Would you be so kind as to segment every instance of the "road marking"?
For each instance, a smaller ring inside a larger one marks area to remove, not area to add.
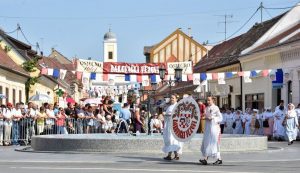
[[[116,171],[136,171],[153,172],[183,172],[200,173],[206,172],[209,173],[221,173],[219,172],[226,173],[232,173],[232,171],[227,172],[227,171],[222,170],[218,171],[209,171],[191,170],[187,170],[169,169],[144,169],[118,168],[86,168],[80,167],[76,168],[72,167],[59,168],[49,167],[9,167],[12,169],[23,169],[40,170],[99,170]],[[251,173],[249,172],[233,172],[236,173]]]
[[[0,160],[0,163],[77,163],[75,164],[82,163],[98,164],[105,163],[115,163],[123,160],[107,161],[70,161],[60,160],[50,161],[44,160],[46,161],[40,160]],[[281,159],[277,160],[225,160],[222,162],[229,163],[246,163],[267,162],[287,162],[296,161],[300,161],[300,159]],[[132,160],[128,161],[127,159],[127,162],[133,162],[131,163],[142,162],[146,162],[157,163],[162,161],[152,161],[136,160]],[[192,161],[184,160],[182,161],[194,162]],[[195,161],[195,163],[198,163],[198,161]],[[169,162],[172,163],[176,163],[174,162]],[[166,163],[168,163],[167,161]]]

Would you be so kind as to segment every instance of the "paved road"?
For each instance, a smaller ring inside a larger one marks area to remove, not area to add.
[[[42,153],[20,152],[14,151],[14,147],[0,147],[0,173],[41,173],[56,173],[60,172],[67,173],[92,173],[107,172],[111,173],[120,172],[131,172],[135,173],[140,172],[181,172],[194,173],[199,172],[218,173],[241,172],[245,173],[252,172],[269,172],[273,173],[278,172],[300,172],[300,141],[289,147],[286,142],[273,142],[269,143],[269,150],[260,152],[234,153],[222,153],[224,164],[220,166],[215,166],[211,165],[203,166],[198,163],[200,153],[184,153],[180,161],[165,161],[161,159],[164,155],[160,153],[148,154],[150,153],[130,153],[126,154],[110,153],[85,153],[79,154],[49,153]]]

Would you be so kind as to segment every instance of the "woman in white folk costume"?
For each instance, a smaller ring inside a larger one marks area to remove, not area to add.
[[[165,157],[163,158],[166,160],[172,160],[172,152],[174,152],[175,156],[173,159],[175,160],[179,160],[179,154],[182,154],[183,143],[176,140],[171,131],[171,123],[172,117],[171,119],[172,113],[172,112],[177,103],[177,95],[173,94],[170,99],[170,104],[166,111],[164,119],[164,126],[163,133],[164,145],[162,149],[164,153],[168,153],[169,154]]]
[[[264,132],[263,131],[264,136],[267,136],[269,141],[270,140],[271,140],[273,133],[273,123],[274,125],[273,118],[273,112],[272,114],[271,109],[272,108],[268,107],[265,110],[265,111],[262,115],[263,126]]]
[[[243,116],[244,130],[244,134],[249,135],[251,134],[251,120],[252,118],[251,113],[251,109],[249,108],[247,108],[245,112],[245,115]]]
[[[291,103],[289,104],[288,105],[288,111],[287,109],[285,116],[285,120],[283,121],[286,121],[285,126],[286,134],[288,138],[288,145],[294,144],[293,143],[293,141],[296,140],[298,131],[298,127],[299,127],[297,114],[292,103]]]
[[[273,134],[274,139],[275,139],[279,141],[283,141],[285,136],[285,130],[283,125],[282,124],[285,116],[284,115],[285,111],[284,113],[284,106],[280,106],[274,113],[273,115],[274,119]]]
[[[222,164],[222,161],[220,153],[220,140],[221,134],[220,127],[220,123],[222,120],[222,115],[220,112],[219,108],[214,103],[214,98],[210,96],[207,99],[208,107],[206,108],[205,119],[206,119],[204,136],[203,139],[201,147],[201,151],[204,158],[199,160],[201,164],[206,165],[207,165],[207,161],[209,157],[212,157],[217,159],[218,160],[212,164],[216,164],[214,165]]]
[[[231,127],[234,127],[233,132],[233,134],[243,134],[243,124],[242,117],[243,119],[242,115],[243,116],[241,111],[239,110],[238,109],[234,115],[234,123],[232,124],[236,124]]]
[[[228,109],[226,112],[225,128],[224,131],[225,134],[233,134],[233,126],[232,126],[234,122],[234,114]],[[224,116],[223,117],[224,119]]]

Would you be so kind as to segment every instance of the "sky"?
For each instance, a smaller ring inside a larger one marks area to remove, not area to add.
[[[51,48],[54,48],[70,59],[74,57],[85,59],[90,57],[94,60],[103,61],[103,37],[110,27],[117,36],[118,44],[118,62],[133,62],[138,63],[145,62],[145,57],[143,53],[144,46],[153,45],[161,41],[178,28],[182,28],[183,32],[188,33],[188,28],[191,28],[191,34],[197,42],[202,43],[208,40],[209,43],[215,43],[224,40],[224,14],[228,15],[227,36],[237,33],[233,36],[246,32],[253,25],[261,20],[261,16],[260,11],[243,27],[247,20],[251,17],[262,2],[264,7],[269,8],[276,8],[289,7],[297,4],[300,0],[211,0],[207,1],[203,0],[77,0],[0,0],[0,27],[6,32],[10,32],[15,30],[19,23],[26,38],[24,38],[20,32],[15,32],[8,34],[26,43],[34,45],[38,42],[42,51],[48,56],[51,52]],[[263,20],[267,20],[280,14],[288,9],[264,9],[262,13]]]

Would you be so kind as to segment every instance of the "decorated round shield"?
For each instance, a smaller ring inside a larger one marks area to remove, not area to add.
[[[196,133],[198,129],[200,121],[200,110],[198,105],[196,101],[191,97],[187,97],[179,101],[174,108],[172,112],[171,121],[171,129],[172,133],[177,140],[183,142],[189,141]]]

